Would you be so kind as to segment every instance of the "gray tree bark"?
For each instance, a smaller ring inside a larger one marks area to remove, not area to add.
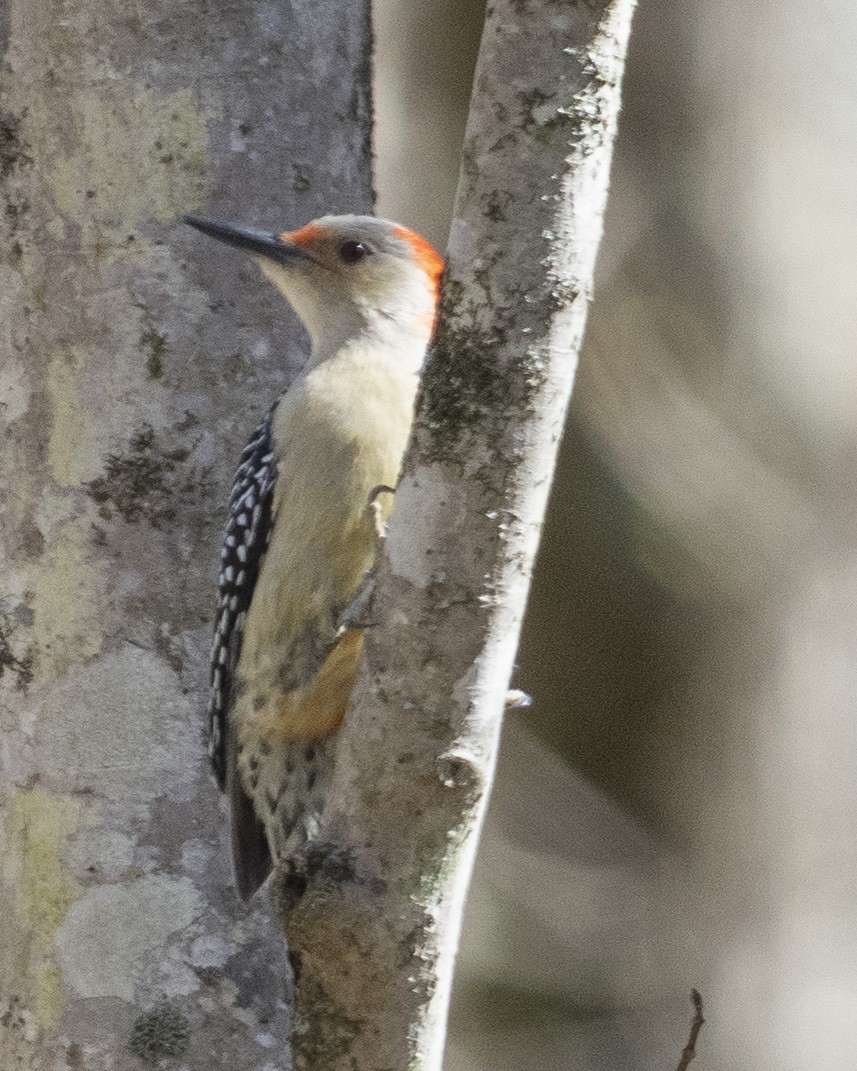
[[[183,1071],[219,1068],[277,1071],[287,1065],[288,972],[282,938],[264,901],[242,906],[232,890],[225,817],[207,768],[202,739],[214,580],[228,485],[244,439],[301,361],[295,326],[254,270],[202,243],[175,223],[182,211],[200,211],[267,226],[296,226],[326,211],[367,211],[371,208],[368,4],[361,2],[182,4],[161,0],[9,0],[0,6],[0,185],[0,389],[2,521],[0,600],[0,1064],[5,1071],[130,1071],[172,1056]]]
[[[511,673],[530,575],[583,330],[600,233],[633,0],[579,3],[496,0],[489,5],[466,140],[438,337],[425,376],[416,429],[399,490],[362,670],[341,740],[340,758],[327,811],[328,841],[318,847],[307,892],[285,922],[298,973],[295,1061],[299,1068],[351,1071],[435,1071],[441,1067],[447,1008],[461,911],[493,771],[504,699]]]

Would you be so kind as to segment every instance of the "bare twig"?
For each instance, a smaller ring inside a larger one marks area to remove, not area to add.
[[[695,1056],[697,1039],[705,1020],[703,1016],[703,1001],[700,993],[694,988],[691,992],[691,998],[694,1010],[688,1042],[683,1050],[677,1071],[685,1071]]]

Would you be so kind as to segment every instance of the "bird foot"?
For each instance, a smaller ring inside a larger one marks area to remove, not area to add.
[[[395,489],[383,484],[379,484],[370,493],[367,505],[370,512],[376,537],[380,543],[386,536],[386,523],[384,519],[382,505],[379,498],[383,494],[395,494]]]
[[[277,861],[270,895],[282,920],[286,920],[303,898],[311,884],[334,888],[357,880],[351,852],[328,839],[322,838],[309,841],[287,858]]]
[[[351,629],[365,629],[370,627],[375,623],[369,618],[377,580],[376,568],[372,568],[365,574],[362,584],[355,597],[342,613],[336,635],[341,636]]]
[[[375,623],[369,617],[377,579],[377,570],[374,565],[365,575],[362,584],[355,597],[342,613],[336,635],[341,636],[350,629],[364,629],[370,627]],[[395,489],[381,483],[372,489],[368,498],[367,507],[369,511],[375,536],[380,546],[386,535],[386,526],[380,497],[384,494],[395,494]]]

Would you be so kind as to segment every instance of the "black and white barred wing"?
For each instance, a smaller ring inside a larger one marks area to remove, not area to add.
[[[271,410],[256,430],[242,453],[233,484],[221,557],[214,639],[211,655],[211,695],[208,715],[209,755],[221,789],[225,789],[227,772],[227,718],[241,646],[244,623],[270,537],[272,500],[276,474],[271,437]]]

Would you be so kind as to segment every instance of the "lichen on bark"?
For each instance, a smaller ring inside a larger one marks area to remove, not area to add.
[[[226,827],[201,740],[217,548],[234,466],[256,419],[302,363],[301,345],[277,298],[230,258],[203,253],[178,221],[182,213],[200,209],[252,222],[297,226],[341,200],[358,212],[371,206],[367,6],[322,0],[311,8],[252,0],[239,5],[176,5],[168,0],[13,0],[0,8],[0,181],[5,209],[0,215],[0,491],[4,505],[0,531],[0,740],[5,774],[0,785],[1,899],[14,907],[0,916],[0,1065],[84,1071],[139,1067],[139,1058],[177,1059],[190,1071],[210,1067],[213,1052],[225,1067],[287,1066],[288,968],[282,937],[263,900],[242,906],[232,890]],[[290,132],[301,130],[299,161]]]

